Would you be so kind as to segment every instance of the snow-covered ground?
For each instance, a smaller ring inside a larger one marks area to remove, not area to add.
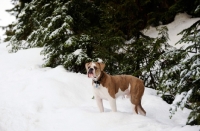
[[[74,73],[66,71],[61,65],[55,68],[42,68],[43,58],[40,54],[41,49],[37,48],[22,50],[16,53],[8,54],[6,43],[0,44],[0,131],[95,131],[120,131],[124,130],[129,131],[186,131],[199,131],[200,127],[198,126],[191,126],[185,125],[190,110],[179,110],[173,118],[169,120],[169,111],[170,105],[165,102],[159,97],[156,95],[156,91],[148,88],[146,88],[144,96],[142,100],[142,104],[147,113],[146,117],[140,115],[132,114],[132,107],[128,99],[117,98],[118,112],[115,113],[111,112],[110,107],[107,101],[104,102],[106,110],[104,113],[99,113],[95,100],[92,99],[93,96],[92,91],[91,80],[84,74]]]

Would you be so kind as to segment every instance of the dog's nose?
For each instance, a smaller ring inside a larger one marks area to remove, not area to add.
[[[93,68],[90,68],[88,72],[91,73],[93,73],[94,68],[93,70]]]

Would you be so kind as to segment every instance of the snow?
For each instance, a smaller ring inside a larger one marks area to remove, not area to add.
[[[72,45],[73,38],[71,37],[67,38],[69,39],[64,43],[65,46],[69,46]]]
[[[111,112],[111,110],[108,102],[104,100],[104,104],[106,112],[100,114],[94,99],[92,99],[93,95],[92,91],[91,80],[84,74],[68,72],[61,66],[54,68],[46,68],[42,66],[43,62],[43,56],[40,56],[41,48],[36,48],[21,50],[16,53],[8,53],[8,49],[6,47],[7,43],[4,43],[0,45],[0,100],[1,101],[0,108],[0,131],[64,131],[68,130],[75,131],[85,130],[90,131],[108,131],[112,130],[119,131],[123,130],[130,131],[134,130],[141,131],[177,131],[175,130],[184,131],[199,131],[200,127],[198,126],[186,126],[185,123],[189,114],[190,110],[185,109],[183,110],[179,110],[170,120],[169,113],[170,105],[165,102],[158,96],[156,91],[152,89],[146,88],[142,102],[142,104],[147,113],[146,117],[140,115],[132,114],[132,107],[128,98],[121,98],[117,99],[117,104],[118,112]]]
[[[19,18],[25,15],[26,14],[24,9],[23,11],[22,9],[21,14],[20,12],[18,16]]]
[[[61,15],[58,15],[52,18],[52,20],[54,23],[56,20],[61,18]]]
[[[72,53],[76,56],[77,56],[81,54],[82,50],[83,49],[78,49]]]
[[[178,33],[179,33],[184,29],[188,28],[189,27],[194,23],[199,20],[200,20],[200,18],[191,18],[191,16],[190,16],[185,13],[181,13],[177,15],[176,14],[175,20],[171,23],[170,23],[167,25],[166,25],[169,31],[168,32],[169,36],[169,40],[168,42],[169,44],[178,48],[182,47],[184,45],[180,44],[174,45],[181,39],[182,35],[178,35]],[[151,36],[149,37],[155,37],[153,38],[157,37],[158,33],[158,32],[155,27],[150,27],[149,29],[142,31],[146,34],[145,35]],[[156,28],[160,28],[163,26],[160,26]]]
[[[51,39],[55,37],[55,36],[59,34],[60,30],[60,28],[57,29],[50,34],[49,39]]]

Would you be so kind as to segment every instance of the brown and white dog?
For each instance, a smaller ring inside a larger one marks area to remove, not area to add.
[[[144,92],[144,85],[142,80],[136,77],[129,75],[118,75],[112,76],[107,74],[103,71],[105,66],[105,64],[104,63],[94,62],[88,62],[90,63],[86,63],[85,65],[87,72],[88,77],[93,79],[93,83],[92,84],[93,86],[94,96],[96,100],[98,106],[100,110],[100,112],[103,112],[104,110],[102,99],[108,100],[110,104],[112,111],[116,112],[117,111],[116,104],[116,98],[120,96],[124,96],[127,95],[130,99],[130,100],[133,105],[134,112],[138,114],[138,112],[142,115],[146,116],[146,113],[141,104],[141,100]]]

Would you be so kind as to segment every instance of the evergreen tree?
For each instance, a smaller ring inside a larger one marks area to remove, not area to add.
[[[46,63],[44,65],[54,67],[63,64],[68,70],[78,72],[83,72],[85,71],[84,67],[85,61],[89,61],[92,56],[91,53],[93,48],[92,41],[92,37],[89,35],[83,32],[87,32],[82,29],[92,28],[92,24],[90,20],[91,15],[95,16],[96,11],[89,1],[84,2],[79,0],[70,1],[54,1],[38,0],[34,0],[26,5],[18,16],[18,25],[14,28],[15,34],[11,39],[12,52],[16,52],[17,50],[22,49],[34,47],[44,47],[42,52],[45,56]]]
[[[174,103],[176,107],[188,107],[193,110],[192,111],[188,119],[188,124],[200,124],[200,87],[199,89],[200,81],[200,27],[200,20],[199,20],[190,27],[187,29],[183,30],[180,34],[183,34],[183,36],[181,40],[177,43],[185,43],[189,44],[186,48],[185,50],[188,54],[188,58],[183,61],[183,66],[181,72],[180,78],[181,78],[178,85],[178,92],[181,93],[181,99],[175,103]]]
[[[21,11],[24,7],[26,3],[30,3],[32,1],[30,0],[11,0],[11,3],[15,6],[11,9],[6,10],[8,13],[16,17],[17,19],[18,17],[18,16]],[[6,30],[5,35],[7,36],[4,40],[5,42],[10,40],[13,35],[15,35],[15,32],[13,31],[13,27],[16,26],[17,23],[12,23],[2,28]]]
[[[182,34],[183,35],[181,39],[177,44],[181,44],[186,43],[187,44],[184,48],[184,46],[179,49],[172,48],[168,51],[166,52],[160,57],[158,66],[162,69],[160,74],[159,76],[160,78],[158,83],[159,83],[156,89],[161,91],[163,99],[167,101],[167,102],[171,104],[172,102],[172,107],[170,111],[172,115],[171,118],[174,115],[178,108],[184,109],[182,108],[188,108],[192,110],[188,118],[188,120],[187,124],[194,125],[199,125],[200,119],[200,98],[199,82],[200,74],[199,75],[200,67],[199,69],[200,65],[199,59],[200,55],[200,42],[199,44],[200,38],[199,29],[200,21],[195,22],[192,26],[188,28],[183,30],[180,34]],[[198,5],[193,14],[198,15],[199,10],[199,6]]]
[[[164,26],[159,29],[157,29],[158,33],[158,37],[153,39],[150,41],[146,42],[146,46],[149,47],[144,50],[142,50],[144,54],[144,61],[142,67],[142,79],[144,80],[145,84],[145,86],[150,88],[157,89],[160,87],[159,83],[160,79],[163,74],[162,75],[163,70],[163,66],[161,66],[161,62],[160,57],[167,52],[173,48],[173,47],[169,45],[167,41],[169,40],[168,34],[167,31],[168,31],[167,27]],[[144,41],[146,40],[141,40]],[[149,57],[146,57],[147,56]]]
[[[42,52],[45,56],[46,61],[45,65],[53,67],[62,64],[69,70],[77,72],[84,72],[84,63],[87,61],[95,60],[100,57],[107,65],[106,70],[111,74],[121,74],[125,73],[140,76],[142,70],[148,65],[148,70],[153,67],[155,59],[162,53],[162,41],[157,38],[158,41],[152,39],[145,36],[141,33],[141,30],[148,26],[159,22],[158,21],[164,22],[161,16],[175,3],[172,1],[151,1],[147,0],[137,1],[132,1],[128,0],[122,1],[114,0],[110,1],[104,0],[96,0],[92,1],[88,0],[71,0],[65,1],[59,0],[57,1],[33,0],[23,8],[18,16],[18,22],[14,29],[14,35],[11,39],[12,51],[15,52],[19,49],[24,48],[29,48],[39,46],[44,48]],[[144,52],[153,58],[150,59],[146,59]],[[171,17],[175,17],[174,13]],[[128,40],[130,44],[126,44]],[[165,20],[169,21],[167,17]]]
[[[199,125],[200,123],[200,89],[199,87],[200,83],[200,31],[199,26],[200,28],[200,21],[198,21],[195,23],[190,27],[182,31],[180,34],[184,35],[183,36],[179,42],[180,44],[187,43],[188,45],[179,49],[172,50],[164,54],[161,58],[162,62],[162,66],[164,67],[164,71],[161,76],[162,76],[159,83],[161,83],[158,87],[157,89],[162,91],[164,97],[165,97],[167,93],[168,99],[174,100],[172,99],[175,99],[172,104],[172,107],[170,111],[172,115],[177,111],[177,107],[182,109],[186,107],[192,110],[188,118],[188,120],[187,124],[195,125]]]

